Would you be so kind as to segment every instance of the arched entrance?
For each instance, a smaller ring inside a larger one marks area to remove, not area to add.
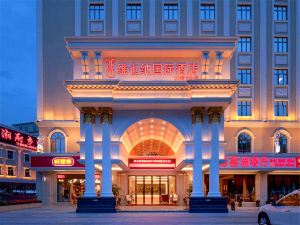
[[[167,205],[176,203],[177,199],[175,199],[176,193],[176,175],[174,170],[176,166],[176,156],[179,150],[183,145],[184,137],[176,127],[170,123],[164,120],[156,118],[148,118],[137,122],[128,127],[121,137],[121,141],[128,153],[129,159],[128,166],[130,170],[128,177],[128,191],[127,200],[130,205],[154,205],[163,204]]]

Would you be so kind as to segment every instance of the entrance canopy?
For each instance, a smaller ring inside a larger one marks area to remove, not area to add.
[[[148,118],[135,123],[128,127],[121,137],[120,140],[123,144],[130,155],[137,155],[135,156],[144,155],[173,156],[178,150],[180,146],[184,141],[184,137],[176,127],[170,123],[161,119],[153,118]]]

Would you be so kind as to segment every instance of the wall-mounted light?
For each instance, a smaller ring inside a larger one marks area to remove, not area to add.
[[[101,52],[95,52],[95,56],[94,60],[95,66],[95,78],[97,79],[101,79],[102,71],[102,57]]]
[[[217,52],[216,54],[216,58],[215,71],[215,75],[218,77],[216,78],[220,78],[221,73],[222,71],[223,63],[223,59],[222,52]]]
[[[89,79],[89,75],[88,60],[88,52],[81,52],[81,62],[82,74],[82,78],[85,79]]]
[[[208,52],[204,52],[202,56],[202,77],[203,79],[207,79],[208,78],[209,62],[209,54]]]

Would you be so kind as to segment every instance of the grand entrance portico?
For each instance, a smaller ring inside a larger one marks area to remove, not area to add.
[[[221,198],[219,187],[219,164],[224,158],[223,142],[224,138],[224,111],[229,104],[238,84],[236,80],[230,80],[230,59],[235,49],[236,42],[235,38],[165,39],[131,39],[79,38],[66,38],[67,47],[74,61],[74,79],[64,83],[71,96],[73,103],[80,112],[80,162],[85,164],[85,192],[83,198],[78,199],[77,212],[115,212],[115,200],[111,189],[113,173],[111,168],[116,167],[126,177],[119,181],[126,195],[134,195],[133,200],[152,204],[166,202],[171,203],[170,194],[175,194],[182,198],[189,183],[192,183],[193,189],[190,200],[190,212],[227,211],[226,201]],[[102,171],[102,185],[100,198],[96,197],[95,186],[95,167]],[[177,176],[184,171],[192,171],[191,181],[183,181]],[[203,170],[209,170],[209,191],[203,186]],[[162,184],[165,178],[169,179],[176,176],[174,183],[174,190],[169,190],[169,183]],[[132,193],[129,178],[133,178],[136,190]],[[132,163],[137,163],[135,168]]]

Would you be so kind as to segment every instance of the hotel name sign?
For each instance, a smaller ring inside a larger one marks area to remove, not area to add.
[[[16,146],[36,151],[37,149],[37,145],[38,139],[35,137],[16,131],[3,127],[0,126],[0,142]]]
[[[285,156],[225,156],[225,162],[221,163],[220,165],[220,169],[295,169],[300,168],[300,156],[295,157],[291,156],[283,157]]]
[[[138,158],[136,159],[129,159],[128,162],[128,167],[132,169],[174,169],[176,166],[176,159],[162,158]]]
[[[105,67],[105,78],[116,78],[126,80],[126,79],[131,80],[141,79],[144,80],[187,80],[198,79],[198,76],[200,69],[199,63],[195,61],[193,62],[138,62],[118,61],[112,58],[108,58],[104,60]]]

